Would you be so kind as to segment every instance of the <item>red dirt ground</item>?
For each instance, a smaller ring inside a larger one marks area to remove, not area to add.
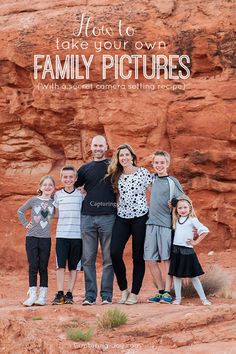
[[[86,307],[81,305],[83,297],[83,274],[79,272],[74,296],[76,304],[72,305],[53,306],[49,304],[56,290],[55,273],[52,266],[50,266],[49,279],[50,279],[48,300],[48,306],[25,308],[20,303],[25,299],[27,288],[27,268],[16,271],[0,271],[0,353],[9,354],[41,353],[45,354],[94,353],[119,353],[134,354],[179,353],[183,354],[196,353],[232,354],[236,352],[236,301],[232,299],[225,299],[211,296],[212,307],[201,306],[199,299],[184,299],[182,306],[178,306],[158,304],[147,304],[147,298],[155,292],[148,269],[146,273],[143,286],[139,298],[139,304],[132,306],[115,304],[119,298],[119,291],[115,282],[113,305],[100,306],[99,299],[96,306]],[[206,270],[210,264],[219,264],[232,275],[232,292],[236,290],[235,284],[236,276],[236,251],[230,250],[226,252],[215,253],[211,256],[200,254],[199,257]],[[127,324],[115,329],[106,331],[97,328],[97,318],[109,308],[116,307],[128,314]],[[66,327],[77,324],[81,328],[95,327],[95,334],[89,342],[74,342],[68,339],[66,333]],[[128,272],[130,279],[131,265]],[[100,278],[100,270],[97,274]]]

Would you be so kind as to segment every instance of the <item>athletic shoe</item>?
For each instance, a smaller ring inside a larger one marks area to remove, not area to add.
[[[137,304],[138,300],[137,299],[137,295],[133,293],[131,293],[125,303],[127,305],[132,305]]]
[[[23,303],[23,305],[29,307],[35,304],[37,297],[36,293],[37,289],[37,287],[30,287],[27,293],[28,297]]]
[[[74,303],[73,298],[73,297],[72,293],[68,291],[65,296],[65,304],[73,304]]]
[[[126,302],[128,298],[130,293],[128,289],[126,289],[122,291],[122,295],[120,299],[117,303],[120,304],[125,304],[125,302]]]
[[[111,297],[102,297],[102,305],[108,304],[112,304],[112,300]]]
[[[59,294],[58,292],[55,296],[54,300],[52,301],[52,305],[60,305],[65,304],[65,298],[64,294]]]
[[[87,299],[86,297],[82,303],[82,305],[95,305],[96,303],[96,301],[91,297],[87,297]]]
[[[201,300],[203,305],[205,306],[209,306],[213,304],[212,303],[206,299],[202,300]]]
[[[150,303],[159,303],[162,298],[162,295],[159,293],[158,293],[154,296],[149,298],[148,301]]]
[[[46,305],[46,299],[48,288],[49,287],[40,287],[39,291],[39,295],[37,300],[35,301],[35,305],[43,306]]]
[[[170,294],[168,293],[164,293],[162,296],[161,301],[160,299],[160,303],[162,303],[171,304],[172,302],[172,298]]]
[[[174,305],[181,305],[181,299],[176,299],[171,303]]]

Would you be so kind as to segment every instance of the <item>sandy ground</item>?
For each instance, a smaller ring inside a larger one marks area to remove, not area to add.
[[[183,299],[183,305],[179,306],[160,304],[147,304],[147,298],[156,292],[147,269],[138,305],[129,306],[116,304],[120,294],[115,281],[113,305],[101,305],[99,297],[96,306],[81,306],[84,293],[83,274],[79,273],[74,294],[75,304],[71,305],[54,306],[50,305],[56,291],[55,271],[50,267],[49,277],[50,281],[48,299],[48,305],[43,307],[34,306],[30,308],[23,307],[21,303],[25,298],[27,290],[27,269],[15,271],[0,270],[0,353],[8,354],[39,353],[61,354],[74,353],[128,353],[148,354],[161,353],[166,354],[173,353],[215,353],[236,353],[236,300],[213,296],[209,299],[214,303],[211,307],[201,306],[199,299]],[[236,290],[235,282],[236,278],[236,250],[226,252],[216,253],[212,256],[200,254],[199,257],[206,270],[212,264],[220,264],[232,277],[232,293]],[[117,308],[125,312],[128,316],[128,323],[116,329],[108,330],[98,329],[97,324],[98,317],[111,308]],[[67,338],[66,328],[72,326],[82,328],[94,328],[95,333],[89,342],[75,342]],[[129,279],[132,268],[128,266]],[[97,275],[100,279],[100,270]]]

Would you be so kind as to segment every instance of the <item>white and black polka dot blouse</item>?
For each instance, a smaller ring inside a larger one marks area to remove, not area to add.
[[[148,207],[146,197],[146,190],[148,186],[152,180],[151,175],[147,169],[140,167],[135,173],[128,175],[121,175],[118,182],[119,195],[118,212],[118,216],[125,218],[130,218],[139,217],[145,215],[148,211]]]

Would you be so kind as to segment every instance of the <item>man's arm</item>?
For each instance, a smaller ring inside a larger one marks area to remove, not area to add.
[[[78,171],[77,181],[75,183],[75,188],[77,188],[83,186],[85,183],[84,168],[84,166],[81,166]]]

